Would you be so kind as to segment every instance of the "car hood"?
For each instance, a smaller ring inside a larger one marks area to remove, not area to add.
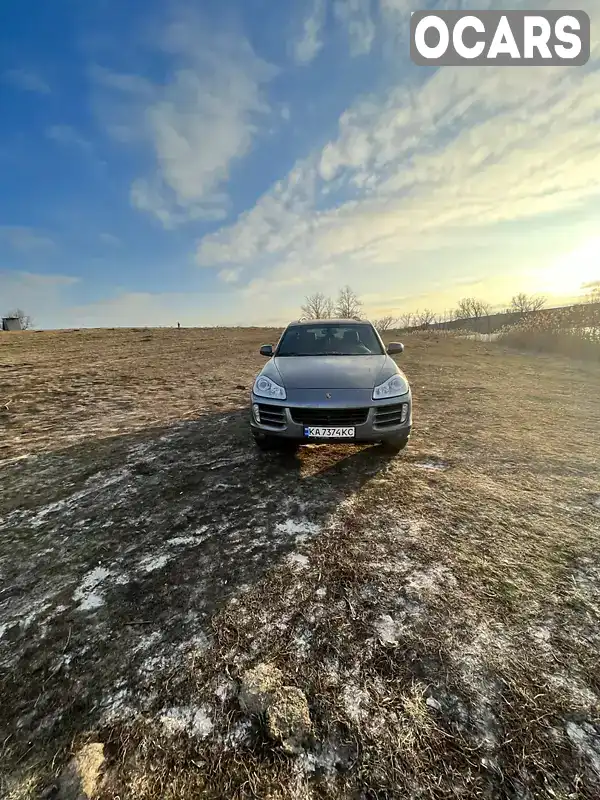
[[[287,388],[292,389],[370,389],[398,371],[398,367],[388,355],[375,355],[371,356],[310,356],[273,358],[272,366],[280,376],[279,380],[274,374],[269,376],[281,383]],[[269,374],[265,368],[263,374]]]

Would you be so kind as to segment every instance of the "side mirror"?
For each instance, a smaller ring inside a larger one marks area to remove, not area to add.
[[[391,355],[395,354],[399,354],[403,353],[404,349],[404,345],[401,343],[393,342],[388,345],[387,349],[387,353]]]
[[[266,357],[272,357],[273,353],[273,346],[271,345],[262,345],[260,348],[260,354]]]

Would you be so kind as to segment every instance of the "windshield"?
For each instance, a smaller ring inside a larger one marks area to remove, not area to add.
[[[284,333],[276,353],[276,357],[301,356],[317,356],[382,355],[384,351],[372,326],[363,324],[341,324],[339,325],[291,326]]]

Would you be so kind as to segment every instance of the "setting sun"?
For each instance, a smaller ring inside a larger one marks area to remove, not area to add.
[[[600,247],[600,236],[588,240],[573,251],[562,255],[547,269],[543,270],[540,274],[540,291],[555,295],[577,295],[585,293],[584,286],[592,282],[600,279],[600,265],[599,261]]]

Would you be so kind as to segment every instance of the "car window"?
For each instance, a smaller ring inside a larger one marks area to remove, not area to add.
[[[280,342],[276,353],[277,357],[328,355],[365,355],[382,354],[383,350],[372,326],[364,325],[333,325],[293,326],[287,329]]]

